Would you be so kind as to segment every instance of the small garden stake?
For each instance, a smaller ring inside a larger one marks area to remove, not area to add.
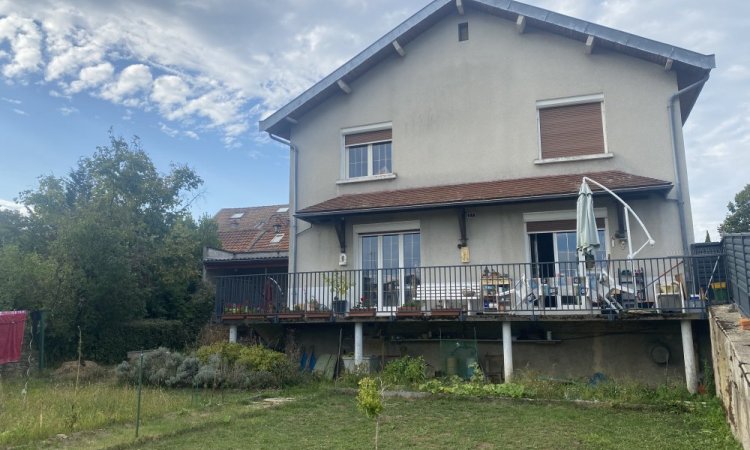
[[[138,389],[137,398],[137,406],[136,423],[136,427],[135,436],[137,440],[139,433],[140,418],[141,402],[142,382],[143,368],[143,361],[144,357],[143,350],[141,350],[140,357]]]

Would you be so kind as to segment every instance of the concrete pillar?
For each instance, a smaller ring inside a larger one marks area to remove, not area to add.
[[[504,379],[505,382],[511,382],[513,374],[512,340],[511,329],[511,322],[505,320],[502,324],[502,343],[503,347]]]
[[[235,325],[231,325],[229,331],[229,342],[232,343],[236,343],[237,341],[237,326]]]
[[[681,330],[686,382],[688,391],[691,393],[696,393],[698,382],[697,367],[693,340],[692,325],[691,320],[681,320]]]
[[[363,322],[355,322],[354,327],[354,361],[357,366],[363,363]]]

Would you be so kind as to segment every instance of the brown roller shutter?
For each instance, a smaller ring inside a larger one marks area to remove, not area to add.
[[[380,130],[360,133],[347,135],[345,137],[345,145],[348,146],[368,143],[386,141],[392,141],[392,129],[387,129],[385,130]]]
[[[604,153],[604,143],[601,108],[601,102],[539,109],[542,159],[598,154]]]
[[[527,232],[532,233],[560,231],[576,231],[576,220],[553,220],[551,221],[543,221],[527,222],[526,225]],[[596,220],[598,229],[604,229],[605,225],[605,221],[604,218],[597,218]]]

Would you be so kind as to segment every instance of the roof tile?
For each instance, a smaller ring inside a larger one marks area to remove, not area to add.
[[[447,185],[357,194],[342,195],[308,207],[297,212],[300,217],[311,217],[327,213],[353,213],[374,210],[396,210],[407,207],[416,207],[447,206],[453,204],[465,204],[498,203],[560,197],[574,197],[577,193],[583,176],[587,176],[615,191],[643,188],[660,189],[668,189],[672,186],[671,182],[617,171],[605,171],[585,174],[573,174],[501,180],[453,185]],[[593,192],[601,189],[592,185]]]

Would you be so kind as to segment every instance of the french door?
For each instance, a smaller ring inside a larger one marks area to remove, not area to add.
[[[576,246],[576,231],[554,231],[550,232],[529,233],[532,278],[538,281],[541,295],[539,306],[544,308],[565,309],[574,309],[583,306],[587,284],[586,277],[581,277],[583,262],[579,258]],[[604,229],[598,229],[601,246],[594,254],[597,264],[603,264],[606,258],[606,242]]]
[[[361,266],[362,270],[361,281],[361,303],[370,306],[376,306],[379,311],[389,311],[412,300],[416,295],[416,290],[419,283],[419,275],[417,269],[420,265],[420,232],[408,232],[406,233],[392,233],[361,236]]]

